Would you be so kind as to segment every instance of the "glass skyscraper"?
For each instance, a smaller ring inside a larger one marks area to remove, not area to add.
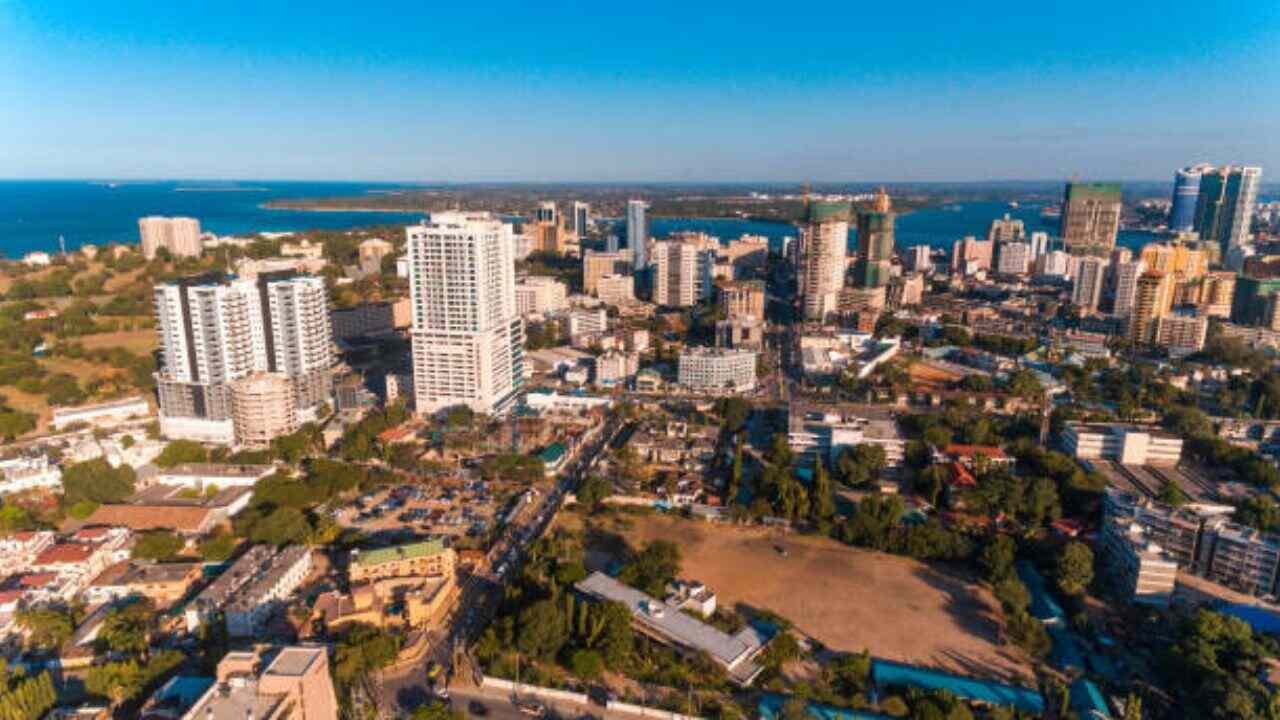
[[[1247,243],[1257,193],[1261,178],[1261,167],[1224,166],[1220,168],[1206,171],[1201,177],[1198,200],[1196,205],[1194,229],[1199,233],[1201,241],[1218,242],[1224,257],[1229,249]]]
[[[638,271],[648,266],[647,247],[650,231],[647,215],[648,204],[641,200],[629,200],[626,209],[626,223],[627,245],[631,252],[633,268]]]
[[[1181,169],[1176,172],[1168,224],[1168,230],[1175,232],[1186,232],[1194,229],[1197,202],[1200,190],[1202,174],[1207,170],[1211,169],[1209,165],[1200,164]]]

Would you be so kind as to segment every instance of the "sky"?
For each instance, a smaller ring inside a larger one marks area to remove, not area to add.
[[[1249,163],[1280,171],[1280,1],[1077,0],[1068,3],[1006,2],[616,2],[273,2],[0,0],[0,178],[193,178],[417,181],[931,181],[1080,178],[1168,180],[1176,167],[1200,161]]]

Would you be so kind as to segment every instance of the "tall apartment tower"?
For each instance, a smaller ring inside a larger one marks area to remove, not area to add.
[[[1013,242],[1019,242],[1026,239],[1024,222],[1020,219],[1012,219],[1007,212],[1002,218],[993,220],[988,232],[987,240],[994,243]]]
[[[586,236],[590,223],[590,218],[591,208],[589,204],[581,201],[574,201],[572,208],[572,229],[574,234],[581,238]]]
[[[1146,272],[1148,266],[1141,260],[1132,260],[1118,263],[1113,266],[1114,280],[1113,315],[1117,317],[1126,318],[1131,315],[1135,303],[1138,279]]]
[[[1224,258],[1229,249],[1247,244],[1258,188],[1261,181],[1261,167],[1224,166],[1220,168],[1206,170],[1201,177],[1194,226],[1202,241],[1218,243]]]
[[[1031,232],[1029,244],[1033,259],[1047,254],[1050,250],[1049,236],[1046,232],[1040,231]]]
[[[890,279],[890,270],[895,248],[894,229],[896,215],[891,208],[891,201],[883,187],[877,191],[871,210],[858,212],[857,217],[857,248],[858,256],[855,274],[859,286],[871,288],[886,286]]]
[[[1172,305],[1174,286],[1172,275],[1156,271],[1147,271],[1138,278],[1133,309],[1129,317],[1128,335],[1131,342],[1137,344],[1151,343],[1154,339],[1158,320],[1168,314]]]
[[[1060,227],[1064,250],[1072,254],[1105,255],[1115,246],[1122,206],[1120,184],[1070,182],[1066,184]]]
[[[837,312],[840,291],[844,285],[849,223],[851,208],[847,203],[833,202],[814,202],[809,205],[805,222],[800,228],[799,256],[799,287],[803,305],[804,320],[823,321],[828,315]]]
[[[256,278],[232,280],[215,276],[188,278],[156,286],[154,292],[162,362],[157,377],[162,432],[168,437],[233,443],[231,384],[256,373],[275,373],[290,383],[295,409],[304,421],[314,417],[319,406],[332,396],[333,337],[323,279],[279,271],[260,274]]]
[[[647,216],[648,204],[641,200],[632,199],[628,201],[626,209],[626,224],[627,246],[631,254],[633,268],[639,271],[648,266],[649,260],[647,256],[650,228]]]
[[[1208,164],[1197,164],[1176,170],[1170,210],[1167,226],[1170,232],[1189,232],[1195,227],[1196,211],[1203,172],[1213,169]]]
[[[653,302],[658,305],[676,307],[690,307],[711,294],[711,271],[714,264],[714,251],[704,250],[697,243],[673,240],[654,243]]]
[[[147,259],[153,259],[160,247],[166,248],[173,257],[198,257],[203,249],[200,237],[201,231],[199,221],[193,218],[149,216],[138,220],[142,252]]]
[[[1086,312],[1091,313],[1097,310],[1103,286],[1105,282],[1105,274],[1107,263],[1105,258],[1091,256],[1080,258],[1073,280],[1072,303],[1083,308]]]
[[[478,412],[496,415],[506,414],[516,402],[523,380],[524,326],[518,312],[515,295],[514,261],[511,251],[511,227],[489,213],[446,212],[432,214],[427,222],[406,228],[412,308],[412,349],[416,408],[418,413],[432,413],[450,406],[465,405]]]

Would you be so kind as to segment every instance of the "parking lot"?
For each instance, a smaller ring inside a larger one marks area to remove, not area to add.
[[[438,482],[430,486],[406,484],[366,493],[350,504],[337,509],[333,518],[341,525],[358,529],[368,534],[397,534],[484,537],[495,524],[495,516],[500,503],[484,480]]]

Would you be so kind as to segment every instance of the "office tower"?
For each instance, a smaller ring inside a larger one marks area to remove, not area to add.
[[[184,217],[171,217],[149,216],[138,220],[142,252],[147,259],[153,259],[158,249],[163,247],[174,257],[199,257],[202,249],[200,224],[196,219]]]
[[[916,272],[927,273],[931,272],[933,267],[931,249],[928,245],[918,245],[910,248],[907,255],[907,263],[910,269]]]
[[[628,253],[618,251],[602,253],[588,250],[583,256],[583,278],[584,292],[590,295],[596,293],[599,279],[611,275],[629,275],[631,268],[631,259]]]
[[[1049,245],[1049,237],[1047,233],[1042,231],[1034,231],[1030,237],[1030,250],[1033,259],[1046,255],[1050,250]]]
[[[800,227],[798,280],[803,306],[804,320],[821,321],[837,310],[839,294],[844,285],[850,211],[848,203],[832,202],[813,202],[808,206],[804,224]]]
[[[580,238],[587,234],[590,224],[590,217],[591,209],[589,204],[581,201],[575,201],[573,204],[572,232]]]
[[[300,426],[295,395],[295,386],[288,375],[281,373],[257,372],[233,381],[230,385],[235,445],[250,449],[268,449],[274,438],[288,435],[296,431]]]
[[[454,405],[465,405],[478,412],[499,416],[508,412],[516,401],[523,381],[524,327],[516,308],[514,269],[510,239],[511,227],[489,213],[448,212],[432,214],[427,222],[406,228],[410,266],[410,296],[413,304],[412,347],[416,411],[429,414]]]
[[[1022,275],[1027,273],[1031,260],[1030,244],[1023,242],[1005,242],[998,245],[997,272],[1006,275]]]
[[[296,409],[306,421],[314,418],[318,407],[332,395],[333,338],[323,279],[279,272],[261,274],[252,280],[229,280],[216,276],[188,278],[155,286],[155,301],[162,362],[157,378],[162,430],[169,437],[228,443],[233,441],[231,382],[256,373],[277,373],[289,380]]]
[[[1002,218],[993,220],[989,229],[987,237],[988,242],[998,243],[1023,241],[1026,237],[1024,223],[1021,219],[1013,219],[1007,212]]]
[[[650,230],[647,214],[648,204],[641,200],[628,200],[626,211],[626,222],[627,244],[632,260],[633,269],[640,270],[648,266],[648,246]]]
[[[871,210],[857,212],[857,241],[858,253],[855,276],[860,287],[883,287],[889,282],[891,263],[894,254],[894,226],[896,214],[892,212],[890,199],[884,189],[880,187],[875,196]]]
[[[1224,257],[1231,248],[1248,244],[1251,221],[1258,189],[1261,179],[1261,167],[1226,166],[1221,168],[1206,170],[1201,177],[1194,226],[1201,240],[1218,244]]]
[[[953,245],[951,264],[951,271],[966,275],[970,275],[982,271],[988,271],[992,269],[994,243],[978,240],[972,236],[967,236],[961,240],[957,240]]]
[[[1079,260],[1073,279],[1072,303],[1083,309],[1087,313],[1094,313],[1097,309],[1105,279],[1105,272],[1107,265],[1107,259],[1098,257],[1084,257]]]
[[[1181,169],[1176,172],[1168,223],[1167,226],[1170,232],[1186,232],[1194,229],[1202,175],[1205,171],[1213,169],[1209,164],[1199,164]]]
[[[1112,266],[1112,274],[1115,279],[1113,293],[1113,306],[1112,311],[1114,316],[1124,318],[1130,315],[1134,306],[1138,279],[1148,268],[1143,260],[1120,262]]]
[[[1122,206],[1120,184],[1070,182],[1066,184],[1060,228],[1064,249],[1074,255],[1084,254],[1104,255],[1115,246]]]
[[[653,243],[654,255],[653,302],[658,305],[674,307],[689,307],[709,296],[711,285],[711,268],[714,263],[714,251],[702,249],[698,243],[673,240]]]
[[[742,281],[725,284],[720,289],[720,302],[725,314],[726,319],[748,318],[763,321],[765,312],[765,284],[760,281]]]
[[[1215,271],[1209,273],[1203,278],[1198,305],[1201,313],[1208,317],[1218,317],[1225,318],[1230,317],[1236,283],[1236,274],[1229,271]]]
[[[541,201],[535,212],[535,221],[539,223],[558,223],[558,215],[556,205],[554,201]]]
[[[1172,306],[1173,290],[1173,280],[1170,274],[1149,270],[1138,277],[1133,308],[1130,315],[1128,333],[1130,342],[1137,344],[1147,344],[1155,341],[1155,332],[1158,320],[1168,314]]]

